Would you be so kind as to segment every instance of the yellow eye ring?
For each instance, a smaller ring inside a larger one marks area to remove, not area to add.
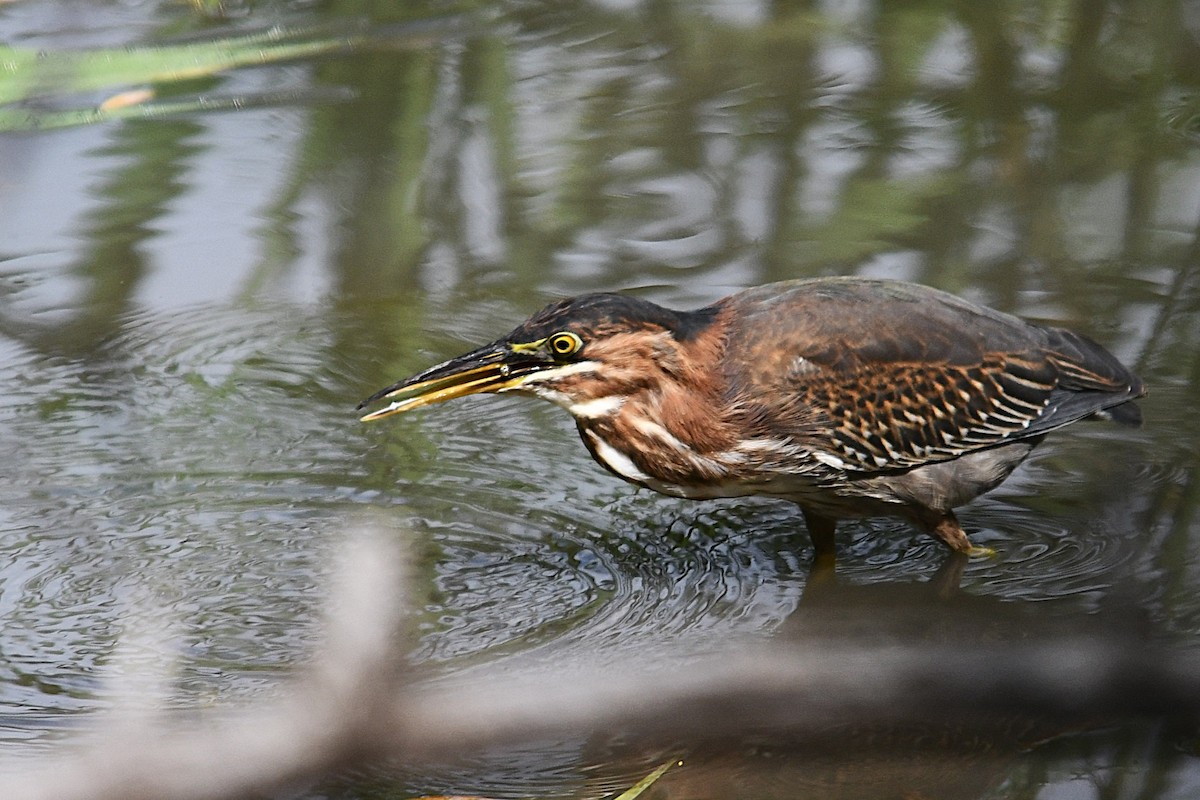
[[[573,354],[582,348],[583,342],[579,336],[570,332],[561,332],[553,335],[547,340],[547,348],[552,355],[557,358],[563,358]]]

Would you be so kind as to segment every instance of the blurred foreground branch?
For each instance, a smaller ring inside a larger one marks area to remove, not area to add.
[[[0,776],[0,797],[54,800],[88,799],[155,800],[260,797],[316,780],[345,766],[370,761],[384,754],[379,749],[391,724],[391,702],[402,683],[396,652],[403,584],[398,553],[380,535],[362,535],[349,543],[334,579],[329,606],[325,646],[310,668],[278,698],[251,704],[235,712],[221,711],[221,719],[207,719],[185,725],[170,724],[165,717],[144,720],[136,727],[118,716],[108,731],[99,725],[93,743],[78,751],[69,751],[26,772]],[[11,762],[3,771],[12,773]]]
[[[634,666],[620,674],[579,664],[536,674],[480,670],[453,684],[421,685],[399,667],[407,642],[399,636],[403,586],[399,555],[382,536],[363,536],[351,543],[332,591],[326,643],[313,665],[277,696],[186,725],[156,716],[137,726],[115,725],[91,744],[15,773],[10,762],[0,780],[0,797],[57,800],[190,800],[256,797],[295,790],[350,767],[395,762],[406,764],[473,754],[488,746],[610,731],[688,741],[766,730],[818,741],[836,726],[984,721],[1015,714],[1078,718],[1128,714],[1195,718],[1200,708],[1200,660],[1193,654],[1119,638],[1091,636],[987,644],[871,647],[851,640],[807,641],[801,646],[770,646],[638,671]]]

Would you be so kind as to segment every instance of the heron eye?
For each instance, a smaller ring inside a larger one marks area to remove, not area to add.
[[[573,354],[579,350],[583,345],[582,339],[576,334],[569,332],[561,332],[553,335],[549,338],[547,344],[550,352],[557,358],[562,358]]]

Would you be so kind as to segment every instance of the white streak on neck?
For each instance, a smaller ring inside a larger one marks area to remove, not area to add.
[[[662,425],[641,417],[635,416],[631,420],[634,427],[642,433],[663,443],[680,452],[692,452],[692,448],[680,440]]]
[[[522,379],[520,386],[524,386],[532,383],[551,382],[572,375],[597,372],[600,363],[593,361],[581,361],[559,366],[552,367],[533,372]]]
[[[625,402],[625,398],[615,395],[597,397],[590,400],[570,403],[565,407],[575,418],[592,419],[597,419],[610,416],[616,413]]]
[[[586,432],[594,447],[594,451],[603,464],[617,474],[631,481],[644,484],[652,481],[651,477],[641,471],[628,456],[609,445],[599,436],[588,429]]]

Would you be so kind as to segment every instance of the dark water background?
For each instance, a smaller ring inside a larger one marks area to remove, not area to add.
[[[330,555],[353,518],[372,511],[419,553],[416,660],[446,674],[518,655],[553,660],[586,649],[653,662],[657,648],[783,635],[805,595],[810,546],[795,508],[752,500],[692,504],[633,489],[592,464],[560,409],[515,398],[472,398],[370,427],[358,424],[353,404],[377,387],[501,334],[551,298],[593,290],[625,289],[674,307],[697,307],[738,288],[782,279],[842,273],[918,280],[1013,313],[1087,332],[1139,370],[1150,387],[1141,430],[1082,424],[1054,435],[1010,481],[960,514],[975,541],[998,552],[965,567],[962,595],[1064,620],[1132,610],[1185,648],[1200,642],[1197,395],[1200,379],[1200,9],[1188,2],[632,2],[558,3],[228,2],[225,16],[205,15],[186,3],[23,0],[0,5],[2,43],[46,52],[210,39],[271,27],[385,31],[397,43],[223,73],[162,87],[164,97],[238,98],[241,108],[0,136],[0,745],[45,752],[109,704],[119,641],[149,606],[172,627],[175,649],[132,656],[175,665],[167,703],[188,710],[260,695],[304,662],[314,645]],[[835,758],[754,745],[695,758],[664,791],[671,797],[903,796],[1038,798],[1192,798],[1200,791],[1195,741],[1151,720],[1071,733],[1042,746],[967,757],[962,747],[855,751],[854,737]],[[502,797],[588,797],[629,784],[660,757],[574,741],[543,743],[416,775],[350,777],[327,794],[361,798],[458,791]],[[933,579],[945,557],[941,547],[896,520],[847,522],[839,535],[841,585],[866,591]],[[869,762],[868,783],[833,791],[839,770]]]

